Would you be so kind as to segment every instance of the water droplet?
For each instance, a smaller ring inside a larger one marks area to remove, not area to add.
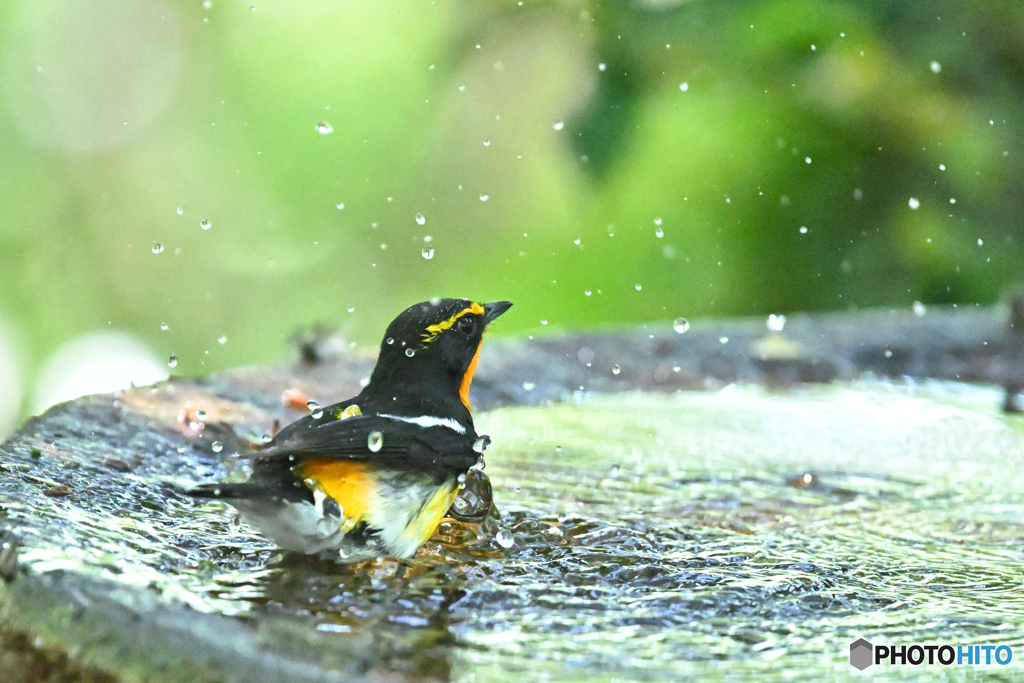
[[[560,445],[556,445],[555,450],[556,453],[560,453],[562,451],[562,447]]]
[[[318,133],[322,135],[328,135],[333,133],[333,128],[330,123],[325,121],[321,121],[317,123],[315,128]]]
[[[368,435],[367,446],[370,451],[375,453],[380,451],[383,445],[383,437],[380,431],[373,431]]]
[[[169,325],[165,322],[160,323],[160,328],[162,331],[166,331],[169,329]]]
[[[180,206],[176,208],[176,212],[179,216],[183,214],[183,210]]]
[[[481,202],[485,202],[489,200],[489,196],[487,193],[484,193],[480,194],[479,198]]]
[[[690,327],[690,325],[687,319],[683,317],[679,317],[674,320],[673,324],[673,328],[676,333],[681,334],[687,332]]]
[[[679,87],[680,90],[684,92],[688,91],[689,87],[687,82],[682,82]]]
[[[152,247],[152,253],[156,254],[160,254],[163,250],[164,248],[162,244],[158,243],[154,243]]]
[[[317,410],[321,407],[318,401],[310,399],[306,402],[307,409],[312,412]]]
[[[656,228],[655,234],[658,239],[663,238],[664,234],[664,233],[663,229],[659,227],[660,228]]]
[[[486,435],[482,435],[474,442],[473,447],[474,451],[481,454],[485,452],[489,447],[491,443],[490,437]]]
[[[978,246],[983,246],[983,239],[979,238],[978,238],[977,242]]]
[[[653,222],[657,226],[661,226],[663,222],[662,218],[660,217],[656,217]]]
[[[434,254],[434,247],[424,247],[421,252],[424,259],[429,260],[433,258]]]
[[[911,197],[908,201],[908,205],[910,209],[915,210],[919,208],[921,202],[917,198]]]
[[[200,221],[200,225],[201,229],[205,230],[209,230],[211,226],[211,223],[209,219],[204,218]]]
[[[355,307],[351,306],[347,308],[347,312],[349,313],[353,313],[355,309],[353,308]]]
[[[170,355],[169,359],[168,360],[168,365],[171,369],[172,368],[176,367],[178,360],[176,355]]]
[[[411,348],[407,348],[405,352],[406,356],[411,358],[415,355],[415,351]]]
[[[863,190],[859,188],[855,188],[853,191],[853,198],[857,201],[863,200]]]
[[[541,319],[540,321],[541,325],[547,325],[548,323],[549,322],[545,319]]]
[[[422,238],[425,243],[429,243],[432,242],[432,236],[430,235],[426,235]]]
[[[592,295],[592,291],[590,289],[586,289],[584,290],[585,296],[587,296],[588,297]]]
[[[635,285],[635,289],[638,291],[642,290],[642,286],[639,282]]]
[[[615,376],[616,375],[620,374],[621,370],[620,366],[616,364],[612,366],[612,372]]]
[[[338,210],[342,210],[346,207],[345,206],[343,202],[339,202],[335,205]]]
[[[564,125],[563,121],[559,120],[560,121],[556,121],[553,125],[553,129],[556,131],[560,131],[564,129]]]
[[[604,62],[598,64],[598,70],[602,72],[606,71],[607,67],[606,63],[602,63]]]
[[[522,386],[525,391],[532,391],[535,387],[535,382],[523,380]]]
[[[805,163],[810,164],[812,163],[812,158],[808,156],[809,157],[805,157]]]
[[[393,345],[394,343],[394,339],[393,337],[389,337],[386,339],[386,343],[389,345]]]
[[[946,168],[944,164],[939,164],[939,170],[942,171],[946,170]]]
[[[575,245],[580,245],[581,243],[581,239],[578,235],[577,237],[575,237],[573,241]]]
[[[483,146],[487,147],[490,146],[490,141],[488,140],[484,140],[483,142]]]
[[[720,343],[724,345],[728,343],[729,339],[727,336],[721,336],[719,339]]]
[[[891,358],[893,357],[893,353],[890,349],[886,349],[884,353],[885,358]]]
[[[767,326],[770,331],[781,332],[784,328],[786,321],[786,316],[782,315],[770,314],[767,320]]]
[[[808,233],[808,229],[806,226],[802,226],[799,228],[799,232],[802,234],[806,234]]]
[[[920,317],[925,315],[927,311],[926,306],[922,302],[918,301],[914,301],[912,307],[914,315]]]
[[[421,213],[416,213],[415,216],[416,223],[420,225],[424,225],[426,221],[426,220],[425,216]]]
[[[273,439],[273,438],[269,433],[265,433],[262,435],[262,439],[263,443],[270,443]]]
[[[936,74],[940,73],[942,68],[940,63],[936,60],[932,60],[930,63],[930,69],[932,73]]]
[[[511,548],[514,544],[514,537],[511,531],[504,527],[502,527],[496,532],[494,539],[498,545],[505,549]]]
[[[202,410],[196,410],[194,414],[196,419],[201,421],[206,419],[207,415],[206,411]]]
[[[213,452],[218,453],[223,450],[223,444],[219,441],[214,441],[211,446]]]
[[[222,345],[226,344],[227,340],[227,338],[225,335],[221,335],[218,339],[218,344]]]

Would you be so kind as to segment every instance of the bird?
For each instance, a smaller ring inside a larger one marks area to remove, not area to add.
[[[254,457],[248,482],[203,484],[188,492],[195,497],[225,501],[237,509],[242,518],[283,549],[349,562],[388,556],[403,559],[413,556],[439,525],[456,496],[468,471],[480,462],[490,439],[476,434],[468,395],[487,326],[512,306],[507,300],[483,304],[466,299],[444,298],[415,304],[402,312],[388,325],[370,380],[356,397],[319,409],[281,429]]]

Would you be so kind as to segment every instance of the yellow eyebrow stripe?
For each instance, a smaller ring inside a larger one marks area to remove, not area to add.
[[[423,336],[423,344],[429,344],[440,334],[454,325],[458,319],[467,314],[483,315],[485,312],[483,306],[478,303],[472,303],[470,306],[456,313],[446,320],[436,324],[428,326]]]

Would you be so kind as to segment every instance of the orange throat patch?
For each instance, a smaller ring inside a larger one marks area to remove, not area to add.
[[[468,368],[463,376],[459,393],[461,401],[472,414],[472,411],[469,400],[469,391],[477,365],[482,344],[482,337],[480,342]]]

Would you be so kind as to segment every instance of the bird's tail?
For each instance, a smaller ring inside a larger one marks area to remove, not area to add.
[[[305,499],[309,493],[307,489],[299,490],[288,490],[284,487],[257,483],[247,483],[227,483],[205,484],[199,486],[186,492],[190,496],[197,498],[230,500],[249,499],[263,499],[280,500]]]

